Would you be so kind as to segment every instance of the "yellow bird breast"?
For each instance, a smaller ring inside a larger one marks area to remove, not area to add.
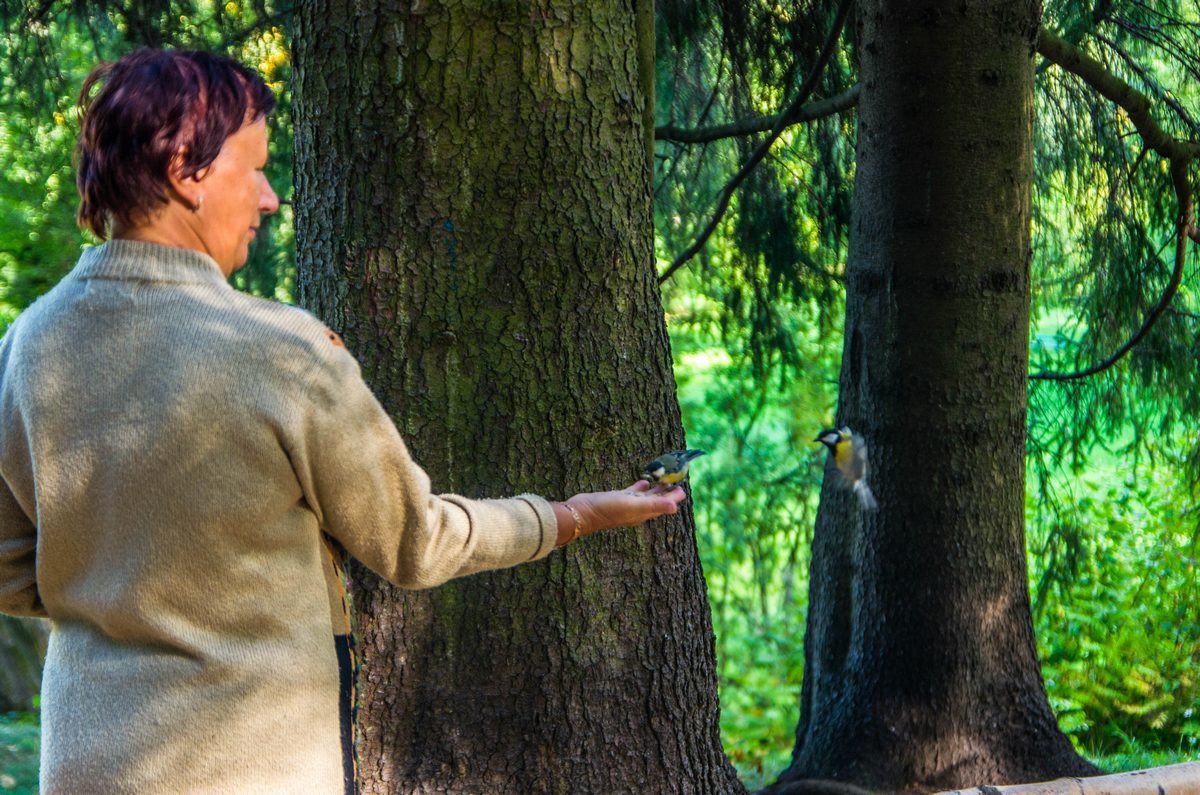
[[[844,471],[849,471],[851,467],[854,453],[852,442],[848,440],[839,442],[836,446],[835,459],[835,463],[838,468]]]
[[[683,480],[686,475],[686,467],[676,472],[666,472],[658,479],[660,483],[673,484]]]

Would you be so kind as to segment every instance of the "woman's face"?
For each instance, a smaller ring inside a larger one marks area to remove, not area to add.
[[[278,210],[279,200],[263,173],[267,160],[267,135],[265,117],[243,126],[225,141],[218,155],[209,167],[195,177],[200,206],[196,209],[197,232],[206,251],[217,263],[227,277],[243,266],[248,258],[250,242],[254,239],[263,214],[272,214]]]

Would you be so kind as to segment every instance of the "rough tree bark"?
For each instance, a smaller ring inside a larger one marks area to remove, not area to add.
[[[41,677],[48,637],[48,623],[40,619],[29,619],[0,615],[0,712],[17,711],[28,711],[34,709],[40,692]]]
[[[654,278],[645,103],[653,99],[640,81],[653,48],[642,2],[532,0],[501,4],[481,1],[391,3],[299,2],[296,39],[296,215],[299,299],[341,334],[438,489],[482,497],[532,491],[561,498],[582,490],[626,486],[649,456],[683,441],[661,305]],[[418,593],[394,591],[361,568],[352,569],[361,658],[358,755],[361,792],[613,793],[736,792],[743,790],[720,747],[712,630],[689,512],[669,522],[590,538],[543,562]]]
[[[1094,773],[1059,730],[1045,696],[1035,650],[1023,544],[1024,448],[1030,289],[1030,233],[1033,48],[1041,12],[1037,0],[986,0],[949,4],[918,0],[860,0],[858,25],[861,83],[854,214],[846,280],[847,319],[838,418],[867,437],[879,510],[865,513],[827,476],[814,542],[802,707],[793,762],[774,791],[785,792],[787,781],[803,776],[837,778],[884,790],[919,791]]]

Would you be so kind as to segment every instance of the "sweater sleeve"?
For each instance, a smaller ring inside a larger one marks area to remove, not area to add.
[[[432,587],[453,578],[485,570],[505,568],[549,555],[557,538],[556,519],[548,501],[532,495],[500,500],[473,500],[455,495],[433,495],[429,477],[411,458],[395,426],[362,379],[357,363],[345,350],[334,349],[326,366],[317,366],[301,409],[298,438],[289,453],[306,498],[325,532],[339,541],[353,556],[392,583],[407,588]]]
[[[14,496],[7,482],[0,478],[0,612],[21,616],[45,617],[46,613],[39,594],[36,577],[36,529]]]

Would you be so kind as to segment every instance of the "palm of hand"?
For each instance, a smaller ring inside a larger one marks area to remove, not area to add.
[[[684,489],[658,486],[652,488],[648,481],[642,480],[623,490],[580,494],[569,501],[582,512],[592,531],[607,528],[637,525],[666,514],[675,513],[686,495]]]

